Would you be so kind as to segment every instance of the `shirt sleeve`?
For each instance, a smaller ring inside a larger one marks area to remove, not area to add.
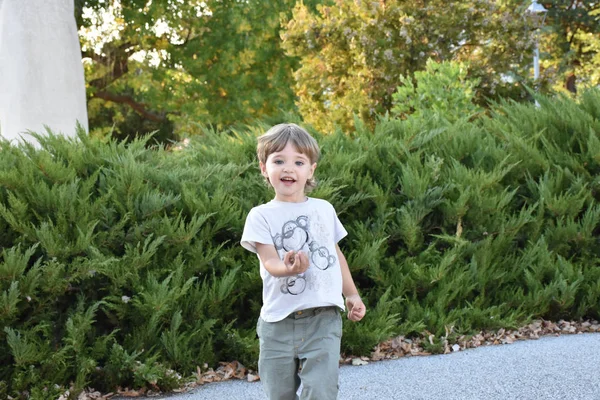
[[[252,209],[247,216],[240,244],[246,249],[254,253],[257,253],[256,247],[256,243],[269,244],[273,244],[273,239],[271,235],[267,221],[256,209]]]
[[[336,244],[348,234],[346,230],[339,219],[335,210],[332,205],[332,211],[334,219],[334,240]]]

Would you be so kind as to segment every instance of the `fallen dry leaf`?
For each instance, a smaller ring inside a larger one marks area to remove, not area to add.
[[[385,353],[381,351],[381,349],[379,344],[371,354],[371,359],[374,361],[379,361],[385,358]]]
[[[90,388],[90,389],[81,392],[78,397],[78,400],[92,400],[99,399],[101,400],[106,399],[113,393],[110,393],[106,395],[102,395],[100,392]]]
[[[511,344],[515,342],[513,341],[515,341],[513,337],[509,336],[507,337],[502,340],[502,344]]]
[[[118,390],[117,392],[120,396],[129,397],[139,397],[145,394],[145,390],[143,389],[135,390],[131,390],[127,388],[124,390]]]
[[[67,390],[65,393],[60,396],[59,396],[58,400],[67,400],[70,394],[71,393]]]

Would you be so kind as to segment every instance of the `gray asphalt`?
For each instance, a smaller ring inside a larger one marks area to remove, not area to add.
[[[378,400],[382,399],[447,400],[506,400],[515,399],[524,400],[565,399],[600,400],[600,333],[542,337],[537,340],[519,341],[509,345],[487,346],[444,355],[409,357],[394,360],[375,362],[362,366],[341,366],[339,400]],[[224,382],[207,384],[187,393],[163,397],[172,400],[266,400],[260,382],[249,383],[245,381],[233,380]]]

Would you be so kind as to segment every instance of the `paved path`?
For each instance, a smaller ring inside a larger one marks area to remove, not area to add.
[[[394,400],[398,399],[423,400],[560,400],[600,400],[600,333],[543,337],[539,340],[519,341],[510,345],[488,346],[445,355],[403,358],[396,360],[373,362],[365,366],[341,366],[339,400]],[[204,385],[188,393],[164,397],[173,400],[266,400],[260,383],[250,383],[243,381],[228,381]]]

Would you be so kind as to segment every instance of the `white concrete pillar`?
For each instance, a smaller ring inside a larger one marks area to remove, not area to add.
[[[33,138],[25,133],[29,130],[44,134],[46,133],[44,126],[48,126],[53,132],[75,137],[77,120],[87,131],[88,125],[84,75],[76,23],[74,15],[74,0],[0,0],[0,135],[11,141],[23,139],[33,143]]]

